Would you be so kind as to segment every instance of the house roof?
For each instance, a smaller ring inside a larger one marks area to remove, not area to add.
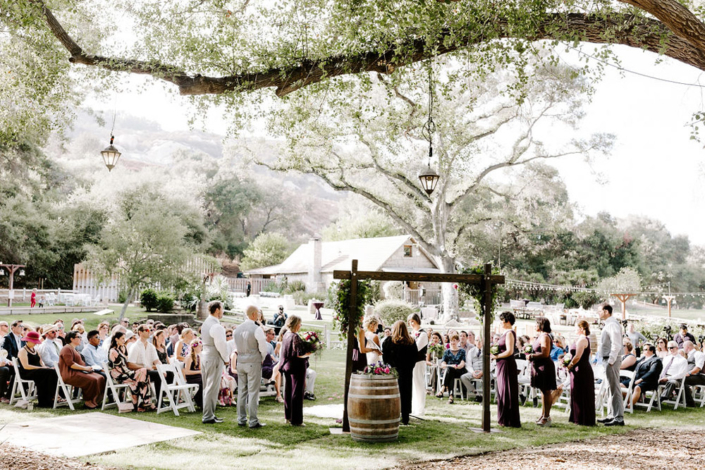
[[[353,258],[359,260],[358,271],[380,271],[385,262],[403,245],[410,241],[415,244],[414,239],[407,235],[400,236],[360,239],[326,242],[322,242],[322,249],[321,272],[331,272],[335,270],[350,270]],[[282,264],[251,270],[245,274],[266,275],[289,274],[300,274],[307,273],[313,256],[311,243],[301,244]],[[422,254],[427,256],[424,250]]]

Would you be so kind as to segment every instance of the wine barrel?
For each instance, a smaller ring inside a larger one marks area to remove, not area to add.
[[[397,441],[398,435],[401,409],[400,396],[397,379],[392,376],[377,376],[358,374],[353,374],[351,378],[348,400],[348,417],[350,426],[351,436],[355,441],[374,442],[380,442]]]

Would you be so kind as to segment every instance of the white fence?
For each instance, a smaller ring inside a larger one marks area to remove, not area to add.
[[[273,279],[268,279],[254,278],[250,279],[246,278],[226,278],[231,291],[236,292],[247,292],[248,281],[251,285],[251,294],[257,294],[260,292],[264,292],[265,288],[270,285],[277,282]]]
[[[29,302],[31,297],[32,289],[30,288],[24,288],[22,289],[13,289],[14,293],[13,302]],[[37,289],[37,303],[42,295],[46,297],[49,294],[54,294],[57,296],[62,293],[78,293],[70,289]],[[9,289],[0,289],[0,300],[6,301],[9,296]]]

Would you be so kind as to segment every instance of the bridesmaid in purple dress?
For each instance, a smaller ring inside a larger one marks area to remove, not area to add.
[[[570,346],[570,352],[572,359],[567,367],[570,372],[571,380],[571,408],[569,421],[579,425],[594,426],[596,422],[594,379],[594,375],[590,362],[590,345],[589,334],[590,336],[589,324],[583,320],[576,325],[576,331],[579,336],[575,343]]]
[[[519,408],[519,396],[518,371],[514,355],[516,339],[512,326],[515,322],[515,317],[513,313],[506,311],[501,313],[499,317],[503,324],[504,332],[497,343],[499,350],[497,355],[491,355],[492,359],[496,360],[496,389],[498,408],[498,425],[509,427],[521,427]]]
[[[536,320],[536,330],[538,333],[538,339],[531,345],[535,353],[527,355],[532,364],[531,375],[531,386],[542,391],[542,415],[536,422],[541,426],[551,426],[551,421],[550,414],[552,403],[553,391],[557,389],[556,378],[556,371],[555,366],[550,356],[553,344],[550,336],[551,330],[550,321],[544,317],[538,317]]]

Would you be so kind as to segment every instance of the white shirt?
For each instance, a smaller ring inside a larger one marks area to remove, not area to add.
[[[228,353],[229,349],[227,345],[225,330],[223,326],[219,322],[211,327],[210,332],[211,337],[213,340],[215,347],[223,362],[229,362],[230,355]]]
[[[700,369],[700,374],[705,374],[704,367],[705,369],[705,353],[696,350],[692,350],[688,355],[688,361],[694,361],[695,367]]]
[[[682,379],[687,374],[688,370],[688,365],[687,360],[678,354],[674,355],[670,355],[663,358],[663,371],[666,371],[668,369],[666,376],[669,381],[676,381]]]
[[[623,336],[621,324],[612,316],[605,321],[605,325],[603,329],[603,335],[606,333],[609,337],[611,344],[610,352],[608,361],[610,365],[614,364],[618,357],[622,355],[623,347]]]
[[[228,356],[229,358],[232,354],[232,353],[237,351],[237,350],[234,339],[230,339],[232,340],[226,341],[227,348],[228,346]]]
[[[150,343],[143,344],[141,340],[138,340],[129,347],[128,356],[128,362],[137,364],[141,364],[148,369],[153,369],[155,361],[159,362],[158,354],[155,347]]]

